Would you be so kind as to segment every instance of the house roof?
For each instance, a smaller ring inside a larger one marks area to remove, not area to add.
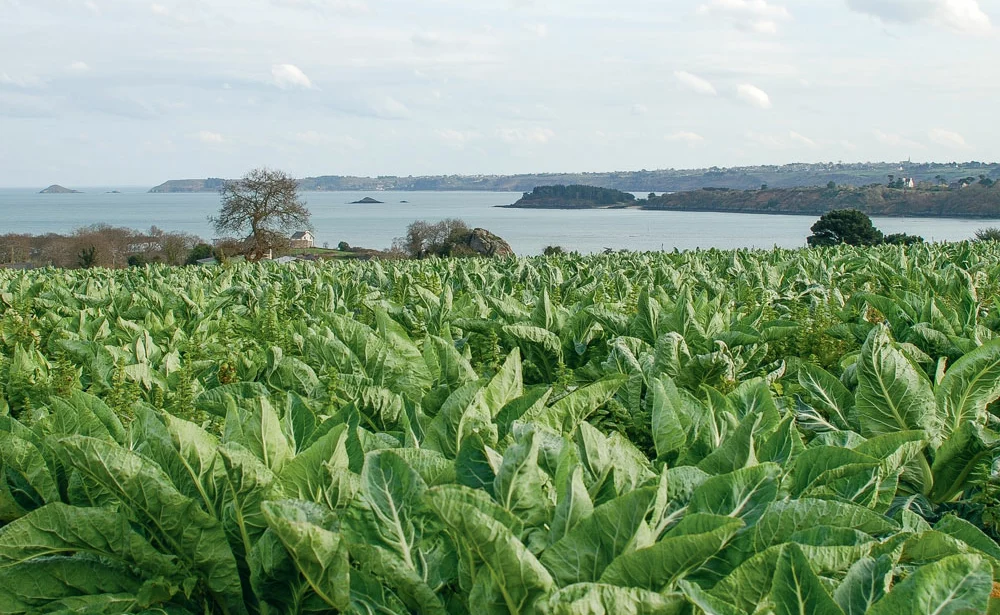
[[[307,235],[311,236],[311,232],[310,234],[309,231],[299,231],[294,233],[291,237],[292,240],[298,240],[303,239],[307,237]]]

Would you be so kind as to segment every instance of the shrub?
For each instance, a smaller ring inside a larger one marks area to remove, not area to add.
[[[855,209],[831,210],[822,216],[811,228],[812,234],[807,240],[809,246],[816,247],[831,246],[839,244],[846,244],[859,246],[877,245],[883,242],[883,233],[875,228],[870,218],[862,212]]]
[[[546,256],[556,256],[565,254],[565,250],[560,246],[556,246],[551,245],[544,248],[543,253]]]
[[[1000,241],[1000,228],[996,227],[988,227],[977,230],[975,234],[975,239],[978,241]]]
[[[884,243],[892,245],[910,245],[924,243],[924,238],[917,235],[912,235],[905,233],[897,233],[884,236]]]
[[[189,253],[186,260],[186,264],[191,265],[196,264],[198,260],[200,260],[212,257],[214,253],[213,247],[211,245],[204,243],[196,244]]]

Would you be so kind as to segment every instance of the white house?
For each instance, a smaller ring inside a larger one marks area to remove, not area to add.
[[[291,236],[290,247],[295,248],[310,248],[314,247],[314,235],[309,231],[298,231]]]

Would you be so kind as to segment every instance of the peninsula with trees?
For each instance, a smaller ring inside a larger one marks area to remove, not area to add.
[[[535,187],[531,192],[525,192],[520,200],[514,204],[505,207],[520,208],[575,209],[608,208],[629,206],[635,203],[636,198],[633,194],[613,189],[602,188],[582,185],[556,185]]]
[[[839,186],[832,181],[823,187],[791,188],[772,188],[764,186],[754,190],[736,190],[725,188],[704,188],[700,190],[671,193],[636,200],[630,205],[645,210],[800,215],[821,215],[834,210],[853,209],[870,216],[919,217],[1000,218],[1000,183],[983,174],[978,177],[965,177],[953,182],[919,182],[890,175],[887,183],[857,187]],[[550,199],[537,199],[526,196],[509,207],[562,209],[564,205]],[[584,200],[576,201],[576,208],[603,208],[606,204]],[[547,193],[564,187],[537,187],[534,192]]]

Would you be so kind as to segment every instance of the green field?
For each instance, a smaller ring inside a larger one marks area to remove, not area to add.
[[[231,264],[215,267],[0,271],[0,613],[295,614],[299,613],[416,614],[809,614],[986,613],[1000,568],[998,480],[1000,359],[1000,243],[985,243],[856,249],[725,251],[520,259]]]

